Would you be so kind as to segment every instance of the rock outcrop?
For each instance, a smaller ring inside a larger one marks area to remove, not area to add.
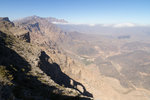
[[[4,31],[8,31],[13,34],[17,37],[18,37],[26,41],[26,42],[30,42],[30,36],[29,31],[26,30],[22,28],[16,27],[15,27],[14,23],[9,20],[8,17],[3,17],[5,18],[1,17],[0,20],[0,29]]]

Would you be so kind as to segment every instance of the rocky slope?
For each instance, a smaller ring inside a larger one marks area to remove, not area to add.
[[[71,58],[67,57],[58,50],[55,41],[59,39],[58,37],[54,38],[53,37],[57,36],[57,33],[56,30],[52,28],[50,28],[54,26],[52,25],[48,25],[44,24],[44,26],[47,26],[49,34],[42,37],[43,34],[47,33],[46,31],[42,30],[37,31],[38,29],[37,25],[41,25],[43,24],[39,24],[34,21],[29,24],[28,23],[26,27],[24,27],[20,25],[15,26],[14,23],[10,22],[8,18],[0,18],[0,100],[88,100],[92,99],[92,94],[88,92],[84,85],[78,82],[72,78],[70,77],[71,76],[75,76],[75,73],[72,73],[73,70],[70,68],[73,66],[79,66],[77,62],[76,64]],[[63,72],[66,71],[66,73],[71,73],[69,77],[68,75]],[[48,36],[49,40],[43,38],[47,36]],[[38,41],[43,39],[45,40],[38,42]],[[79,69],[78,71],[75,71],[78,73]],[[30,27],[27,26],[30,25]]]
[[[29,99],[50,100],[62,100],[91,99],[94,97],[95,100],[149,100],[150,96],[149,85],[149,42],[145,43],[133,41],[132,38],[126,39],[121,39],[103,36],[99,35],[95,36],[91,35],[87,35],[77,32],[66,32],[57,27],[53,22],[61,22],[66,23],[66,21],[53,18],[43,18],[36,16],[31,16],[12,22],[7,18],[0,18],[0,44],[0,65],[1,74],[0,78],[1,82],[0,87],[0,99],[5,100],[10,98],[16,100],[31,100]],[[7,99],[7,95],[9,95]]]
[[[50,42],[50,40],[54,42],[55,40],[55,42],[60,41],[62,42],[64,38],[66,38],[67,33],[64,32],[53,24],[52,25],[53,20],[50,19],[52,18],[44,18],[36,16],[32,16],[28,17],[15,21],[14,22],[16,26],[23,28],[29,31],[31,35],[32,41],[33,42],[37,41],[36,39],[41,39],[43,36],[45,41],[47,38]],[[41,40],[37,42],[41,43],[40,42],[42,43],[44,41],[42,41]],[[55,19],[56,21],[61,22],[62,22],[61,20],[57,20]]]
[[[51,57],[52,61],[57,63],[62,71],[64,73],[73,79],[77,81],[77,83],[72,81],[62,80],[65,79],[56,75],[57,74],[49,73],[50,69],[44,66],[50,65],[47,63],[41,64],[43,70],[50,76],[54,76],[53,78],[57,83],[62,85],[61,82],[67,82],[62,86],[67,86],[71,87],[70,85],[66,85],[70,82],[72,84],[74,83],[75,86],[82,94],[87,95],[92,97],[92,93],[95,100],[149,100],[150,93],[147,87],[149,86],[148,83],[149,78],[147,76],[148,74],[143,73],[139,73],[139,70],[133,69],[138,74],[136,75],[129,70],[133,66],[128,67],[124,67],[129,65],[127,62],[123,63],[127,58],[115,56],[115,55],[119,55],[122,53],[129,53],[129,51],[133,51],[134,47],[130,50],[127,49],[128,46],[123,44],[132,42],[132,40],[128,41],[127,39],[117,39],[107,36],[95,35],[97,36],[82,34],[78,32],[67,32],[63,31],[46,18],[43,18],[35,16],[31,16],[23,19],[24,20],[15,21],[15,25],[26,30],[30,32],[30,40],[32,44],[37,45],[49,56],[47,58]],[[137,81],[131,82],[126,76],[132,79],[130,75],[134,76],[139,80],[138,76],[142,74],[141,79],[145,77],[147,79],[143,79],[145,83],[142,85],[146,84],[146,88],[144,88],[140,84],[137,88],[135,84]],[[143,62],[146,61],[146,65],[150,61],[144,60],[148,58],[144,58]],[[147,49],[147,52],[149,49],[144,46],[143,50]],[[138,44],[138,49],[141,49]],[[123,71],[124,68],[128,68],[128,70],[126,69]],[[55,73],[58,73],[59,68]],[[120,65],[121,62],[124,66]],[[61,76],[65,76],[62,73]],[[82,83],[82,85],[78,83],[78,82]],[[128,72],[132,73],[129,75]],[[79,62],[75,61],[78,60]],[[125,49],[122,48],[125,47]],[[131,39],[133,38],[128,38]]]

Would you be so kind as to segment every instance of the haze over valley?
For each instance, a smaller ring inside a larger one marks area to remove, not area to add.
[[[149,15],[147,12],[150,9],[148,5],[150,2],[146,0],[140,1],[139,0],[127,1],[116,0],[113,2],[110,0],[107,2],[102,0],[72,1],[73,0],[51,1],[31,0],[30,4],[26,1],[20,1],[14,0],[14,2],[9,1],[1,2],[3,3],[0,15],[0,90],[0,100],[149,100],[150,98],[150,32]],[[7,6],[12,7],[13,12],[11,13]],[[11,4],[18,5],[13,8]]]

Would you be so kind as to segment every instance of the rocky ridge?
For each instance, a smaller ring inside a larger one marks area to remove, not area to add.
[[[0,23],[0,49],[0,56],[1,54],[0,63],[0,67],[1,71],[0,78],[0,99],[2,100],[6,100],[10,99],[15,100],[48,100],[46,99],[55,100],[90,100],[92,96],[86,89],[82,84],[76,81],[63,72],[65,68],[65,66],[71,66],[70,61],[75,67],[74,61],[60,53],[55,47],[57,47],[55,43],[52,39],[52,44],[55,44],[55,45],[48,44],[50,45],[49,49],[47,46],[40,45],[44,42],[38,44],[33,38],[32,40],[33,31],[29,31],[24,27],[20,26],[16,26],[6,18],[1,18]],[[66,59],[66,63],[62,63],[60,59],[61,57]],[[30,24],[32,28],[33,27],[38,24],[34,23],[36,24]],[[80,89],[76,87],[81,87],[81,89]]]

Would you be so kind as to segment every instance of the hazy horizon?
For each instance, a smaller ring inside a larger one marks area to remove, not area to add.
[[[149,25],[150,23],[149,19],[150,17],[150,12],[149,14],[150,5],[149,7],[150,1],[148,0],[99,0],[60,0],[62,1],[56,0],[45,0],[43,1],[39,0],[33,1],[35,0],[27,0],[23,1],[13,0],[12,1],[6,0],[1,1],[0,17],[8,17],[12,20],[18,19],[23,17],[35,15],[43,17],[53,17],[61,19],[64,19],[71,23],[84,24],[113,24],[128,23],[132,23],[145,25]]]
[[[150,100],[150,10],[150,0],[1,0],[0,5],[1,9],[0,10],[0,100]]]

